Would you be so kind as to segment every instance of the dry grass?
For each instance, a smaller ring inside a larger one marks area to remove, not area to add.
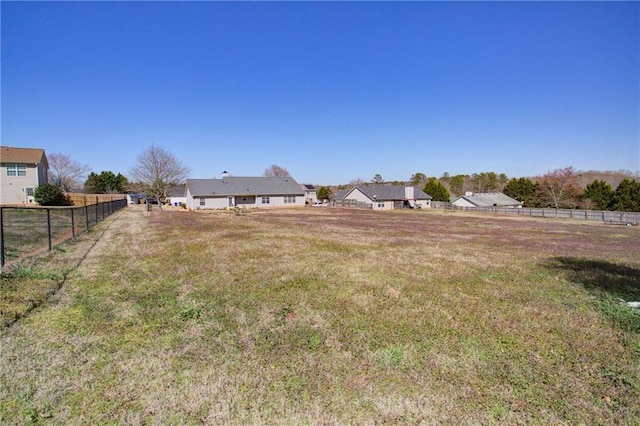
[[[442,423],[459,424],[637,423],[640,416],[640,323],[635,311],[622,307],[617,298],[640,300],[640,234],[637,228],[586,225],[559,221],[494,218],[429,211],[384,213],[337,209],[257,210],[241,217],[219,212],[160,212],[147,216],[131,208],[114,215],[115,222],[78,269],[68,273],[64,288],[44,306],[5,330],[0,339],[0,422],[12,424],[43,421],[53,423],[248,424]],[[51,275],[57,272],[55,259],[40,266]],[[22,285],[18,275],[11,275],[12,282]]]

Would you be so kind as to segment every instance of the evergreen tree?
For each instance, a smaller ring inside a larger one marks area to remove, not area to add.
[[[444,185],[440,182],[434,177],[430,177],[427,181],[424,186],[423,191],[428,194],[432,196],[432,201],[450,202],[450,196],[449,192]]]
[[[50,183],[46,183],[35,188],[34,193],[34,200],[39,204],[43,206],[62,206],[70,204],[68,197],[65,195],[60,187],[54,184]]]
[[[461,196],[464,194],[464,190],[465,176],[463,175],[457,175],[450,178],[449,183],[450,189],[454,196]]]
[[[623,211],[631,211],[636,212],[640,211],[640,183],[633,179],[625,178],[618,186],[614,194],[612,206],[614,210]]]
[[[108,193],[124,193],[128,182],[127,178],[119,173],[116,175],[110,171],[102,171],[99,175],[93,172],[90,173],[85,183],[84,187],[85,193],[103,194]]]
[[[587,199],[591,201],[593,208],[601,210],[606,210],[610,208],[613,201],[614,193],[611,185],[602,180],[595,180],[586,186],[582,196],[583,200]]]
[[[536,204],[536,186],[530,179],[522,177],[517,179],[512,177],[503,188],[503,193],[508,196],[517,200],[522,201],[525,207],[534,207]]]
[[[318,200],[328,200],[334,197],[333,196],[331,189],[327,186],[323,186],[317,190],[316,196]]]

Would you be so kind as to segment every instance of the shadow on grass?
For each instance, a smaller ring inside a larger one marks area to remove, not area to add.
[[[624,302],[635,301],[640,301],[640,269],[638,269],[601,260],[593,260],[571,257],[554,257],[545,265],[551,269],[565,271],[570,280],[581,285],[600,300],[600,307],[603,312],[617,327],[625,331],[640,332],[640,308],[631,308]]]

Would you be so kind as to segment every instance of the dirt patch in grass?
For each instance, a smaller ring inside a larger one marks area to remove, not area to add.
[[[639,229],[585,225],[554,220],[519,220],[424,211],[388,212],[321,208],[249,211],[245,216],[219,212],[152,212],[149,216],[127,208],[77,269],[72,270],[59,294],[0,336],[0,421],[11,424],[41,421],[56,423],[184,423],[261,424],[428,423],[482,424],[493,423],[633,423],[640,415],[640,332],[612,320],[601,303],[636,290],[640,264]]]

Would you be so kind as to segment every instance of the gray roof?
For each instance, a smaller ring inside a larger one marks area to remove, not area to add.
[[[406,199],[405,192],[405,186],[377,185],[370,185],[366,186],[357,186],[349,190],[345,194],[341,194],[342,198],[335,197],[338,199],[343,199],[353,190],[357,188],[369,198],[374,201],[374,195],[376,200],[383,201],[398,200],[402,200]],[[414,199],[432,199],[432,197],[417,187],[414,187]]]
[[[502,193],[476,193],[464,196],[457,198],[454,202],[458,200],[463,199],[473,204],[477,207],[507,206],[513,206],[522,205],[522,202],[514,199]]]
[[[334,195],[334,199],[337,200],[341,200],[352,190],[350,189],[345,189],[341,190]]]
[[[304,191],[300,185],[291,177],[237,177],[225,177],[221,179],[187,179],[187,186],[190,192],[191,196],[225,196],[248,195],[304,195]]]

